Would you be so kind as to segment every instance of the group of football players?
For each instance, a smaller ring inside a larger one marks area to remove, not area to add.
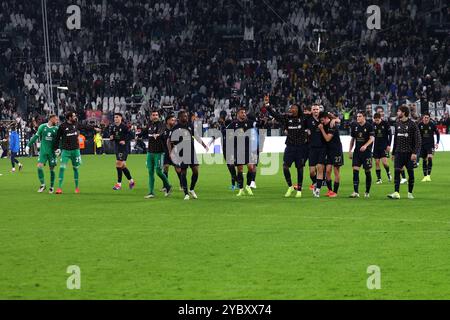
[[[424,181],[431,181],[431,173],[434,150],[438,147],[440,135],[429,114],[424,114],[421,122],[417,123],[410,119],[408,106],[399,106],[393,134],[390,125],[385,119],[384,108],[378,107],[372,121],[368,121],[364,112],[359,111],[356,116],[356,121],[350,125],[351,140],[348,155],[352,162],[354,191],[349,197],[359,198],[360,169],[365,172],[365,188],[364,197],[369,199],[372,182],[372,159],[375,159],[377,184],[382,184],[381,165],[385,168],[388,180],[392,180],[388,159],[391,153],[394,161],[394,193],[387,196],[392,199],[399,199],[400,184],[408,182],[408,198],[413,199],[414,171],[419,157],[423,159]],[[302,109],[297,105],[291,105],[287,113],[281,114],[272,107],[269,101],[269,97],[265,97],[264,102],[270,115],[279,122],[286,135],[286,146],[283,157],[283,174],[288,187],[284,197],[302,198],[304,168],[308,162],[311,183],[309,187],[314,197],[320,197],[322,186],[327,188],[326,196],[333,198],[338,196],[340,182],[341,168],[344,163],[344,152],[339,133],[340,120],[332,114],[322,111],[320,105],[316,104]],[[169,167],[174,166],[185,200],[198,198],[195,188],[199,175],[199,165],[194,146],[195,139],[208,151],[209,147],[201,138],[201,131],[196,133],[194,123],[185,110],[179,111],[177,117],[171,114],[162,119],[159,110],[152,110],[149,124],[139,132],[140,137],[148,139],[146,167],[148,171],[148,193],[145,198],[155,198],[155,173],[162,180],[164,196],[169,196],[173,189],[168,179]],[[232,183],[231,189],[238,189],[237,196],[253,195],[259,154],[262,147],[259,143],[258,134],[259,122],[248,117],[245,108],[238,108],[235,119],[221,123],[221,129],[223,152]],[[56,156],[62,154],[57,194],[61,194],[65,168],[68,161],[72,161],[75,180],[75,193],[79,192],[78,183],[81,158],[78,143],[79,130],[83,126],[78,123],[75,112],[68,112],[64,123],[58,127],[58,118],[54,115],[50,116],[48,123],[41,125],[36,134],[29,142],[25,152],[39,139],[41,143],[38,165],[38,177],[41,184],[37,192],[42,192],[46,189],[43,167],[48,161],[51,175],[50,193],[54,192]],[[116,159],[117,181],[112,190],[121,190],[123,174],[129,181],[129,189],[133,188],[135,183],[126,164],[130,148],[129,143],[133,137],[121,114],[117,112],[114,116],[114,122],[109,129],[110,139],[114,144]],[[290,169],[294,163],[297,174],[297,183],[293,185]],[[186,181],[189,167],[192,172],[190,184]],[[247,166],[247,180],[244,184],[244,170]],[[405,170],[409,174],[406,181]],[[88,129],[100,130],[90,126]]]

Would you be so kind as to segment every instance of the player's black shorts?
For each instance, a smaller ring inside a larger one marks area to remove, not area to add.
[[[415,166],[414,162],[411,159],[411,153],[406,153],[402,152],[404,153],[396,153],[395,156],[395,169],[401,169],[405,166],[407,170],[413,170]]]
[[[247,150],[243,156],[235,155],[234,160],[234,165],[237,166],[252,164],[256,164],[257,162],[257,157],[256,152],[253,154],[252,154]]]
[[[373,153],[373,158],[376,159],[389,158],[389,153],[387,152],[386,151],[387,146],[374,146]]]
[[[434,153],[434,146],[428,146],[424,145],[426,146],[422,146],[420,154],[420,158],[426,159],[428,156],[429,155],[433,155]]]
[[[326,162],[326,148],[324,147],[318,147],[320,148],[314,147],[310,147],[309,150],[309,166],[312,167],[316,166],[316,165],[320,164],[324,165]]]
[[[330,148],[332,149],[327,149],[326,158],[326,164],[328,165],[332,165],[336,167],[339,167],[344,165],[344,158],[342,148],[338,149],[334,148]]]
[[[199,165],[197,157],[195,153],[196,152],[192,152],[190,161],[185,162],[184,163],[182,159],[180,162],[173,162],[173,165],[182,169],[186,169],[190,167],[192,167],[191,168]]]
[[[116,144],[115,148],[116,160],[121,161],[126,161],[128,156],[128,150],[126,145],[118,145]]]
[[[308,154],[308,146],[306,145],[294,145],[290,146],[286,146],[283,157],[283,164],[289,167],[294,163],[295,163],[296,168],[300,168],[305,166],[306,161]]]
[[[365,152],[357,151],[353,153],[352,163],[352,167],[362,167],[366,170],[368,170],[372,168],[372,152],[366,150]]]
[[[164,154],[164,159],[163,164],[166,165],[174,165],[172,161],[168,152],[166,150]]]

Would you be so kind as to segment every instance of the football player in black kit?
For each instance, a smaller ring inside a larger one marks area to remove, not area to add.
[[[373,152],[373,156],[375,160],[376,166],[377,184],[382,184],[381,174],[380,161],[382,163],[387,175],[389,183],[392,179],[388,162],[389,154],[391,149],[391,145],[392,135],[390,126],[387,122],[382,119],[381,114],[376,113],[373,118],[373,123],[375,135],[374,147]]]
[[[290,106],[288,113],[283,115],[275,111],[270,105],[268,99],[265,99],[265,103],[268,111],[281,125],[283,129],[287,132],[286,140],[285,142],[286,146],[283,157],[283,171],[286,182],[288,186],[288,189],[284,196],[289,198],[295,190],[295,189],[292,183],[290,168],[293,163],[294,163],[297,170],[297,191],[295,195],[296,198],[301,198],[302,196],[303,173],[306,160],[308,156],[308,134],[307,134],[302,113],[298,106],[294,104]]]
[[[335,124],[331,123],[336,120],[333,115],[326,112],[321,112],[319,116],[320,121],[319,128],[326,142],[326,182],[328,190],[327,196],[331,198],[337,197],[338,192],[340,183],[340,167],[344,165],[344,161],[342,145],[339,134],[339,129]],[[332,184],[332,179],[331,181],[332,172],[334,172],[335,179],[333,187]]]
[[[257,152],[252,151],[251,141],[253,140],[255,133],[252,129],[254,128],[254,122],[247,119],[247,117],[245,108],[240,107],[237,113],[236,119],[231,122],[227,127],[226,132],[226,141],[227,147],[226,160],[227,164],[234,164],[237,169],[237,180],[239,188],[238,197],[245,195],[244,188],[243,168],[245,164],[248,170],[247,173],[247,182],[245,189],[248,195],[253,196],[253,193],[250,186],[254,174],[256,169],[255,165],[257,161]],[[250,136],[246,133],[249,129]]]
[[[431,182],[431,175],[432,165],[434,150],[438,148],[440,140],[440,134],[434,122],[430,121],[430,114],[424,112],[422,122],[418,123],[420,134],[421,134],[422,144],[420,156],[423,160],[422,164],[424,177],[421,182]],[[436,135],[436,142],[434,141],[434,135]]]
[[[231,120],[225,120],[225,118],[220,118],[219,121],[219,126],[222,136],[222,150],[224,159],[226,160],[226,130],[227,126],[231,123]],[[230,190],[234,191],[237,187],[237,175],[236,168],[234,164],[235,163],[226,163],[227,168],[230,174],[231,180]]]
[[[372,180],[371,172],[372,164],[372,146],[375,139],[373,126],[366,121],[366,116],[364,112],[360,111],[357,114],[357,122],[351,125],[351,139],[350,144],[349,157],[352,161],[353,173],[353,178],[354,192],[349,196],[352,198],[359,198],[359,171],[361,166],[364,168],[366,177],[366,183],[365,198],[370,198],[370,191]],[[353,147],[355,148],[353,153]]]
[[[407,168],[408,174],[408,199],[414,199],[412,192],[414,187],[414,165],[421,148],[421,137],[417,124],[409,118],[410,111],[406,105],[403,105],[398,108],[397,114],[398,120],[395,125],[393,152],[393,156],[395,167],[394,181],[395,183],[395,192],[387,196],[391,199],[400,199],[399,188],[400,190],[400,173],[404,166]]]
[[[100,132],[101,130],[92,126],[86,125],[79,123],[76,113],[72,111],[68,111],[65,115],[66,121],[59,126],[55,140],[53,145],[54,151],[61,149],[61,163],[59,172],[58,187],[56,194],[62,194],[62,187],[64,179],[65,170],[69,161],[71,160],[74,174],[75,193],[80,193],[79,186],[79,168],[82,163],[79,144],[79,135],[80,129],[93,130]]]
[[[185,195],[184,200],[189,200],[191,196],[194,200],[198,198],[194,190],[198,179],[199,171],[199,166],[194,147],[194,139],[197,140],[208,152],[208,147],[201,139],[195,135],[194,124],[189,122],[188,112],[180,110],[178,114],[178,122],[171,131],[167,144],[169,153],[178,173],[180,174],[180,182]],[[187,170],[190,166],[192,172],[191,183],[188,191],[187,178]],[[189,145],[188,147],[184,141],[189,141]]]
[[[132,139],[131,134],[127,126],[123,121],[123,117],[121,113],[114,113],[114,124],[111,125],[109,129],[110,140],[114,142],[114,147],[116,158],[117,182],[114,186],[113,190],[122,190],[122,176],[124,173],[129,182],[129,188],[132,189],[134,188],[135,184],[130,172],[126,165],[126,161],[128,156],[128,145],[131,139]]]
[[[309,132],[310,136],[309,153],[309,159],[310,175],[311,179],[315,185],[313,192],[313,197],[320,197],[320,192],[322,185],[324,177],[324,173],[326,158],[326,143],[321,132],[319,128],[320,121],[319,117],[320,111],[320,106],[316,104],[312,106],[312,114],[305,119],[306,128]]]
[[[164,153],[163,169],[163,173],[167,178],[168,180],[169,176],[169,170],[170,166],[174,166],[174,168],[179,180],[180,179],[180,175],[176,169],[176,168],[171,159],[167,146],[167,140],[169,139],[170,133],[173,128],[176,124],[177,121],[175,116],[172,114],[167,116],[165,120],[166,126],[164,133],[162,135],[162,139],[164,143]],[[161,191],[164,192],[166,191],[166,188],[162,188]],[[180,190],[183,191],[182,187],[180,185]]]

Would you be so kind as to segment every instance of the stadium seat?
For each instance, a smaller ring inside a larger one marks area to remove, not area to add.
[[[109,97],[108,106],[108,111],[110,111],[111,112],[114,108],[114,97]]]
[[[102,106],[103,112],[107,112],[108,110],[108,99],[109,98],[105,97],[104,96]]]

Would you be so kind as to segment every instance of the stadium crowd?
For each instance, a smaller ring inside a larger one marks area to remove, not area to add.
[[[391,115],[395,115],[396,107],[407,101],[419,101],[425,111],[430,101],[449,105],[450,45],[448,37],[437,37],[428,30],[433,16],[425,13],[435,8],[441,1],[403,0],[382,8],[382,31],[367,31],[365,10],[370,3],[366,0],[322,1],[297,2],[284,0],[260,1],[199,0],[131,1],[108,0],[78,1],[82,14],[81,30],[69,31],[66,27],[66,8],[72,2],[49,0],[47,4],[53,84],[69,87],[69,91],[56,91],[58,112],[75,110],[80,120],[86,119],[85,110],[101,110],[111,118],[113,113],[120,110],[128,121],[138,126],[146,124],[149,110],[154,107],[172,106],[174,110],[185,108],[211,126],[216,126],[220,118],[232,117],[238,106],[243,105],[256,117],[267,119],[268,114],[262,103],[264,94],[271,93],[273,104],[283,111],[290,104],[310,105],[319,100],[326,110],[344,118],[371,104],[392,105]],[[24,95],[27,107],[24,123],[32,130],[51,111],[46,94],[45,62],[42,47],[42,20],[40,2],[27,2],[12,0],[1,4],[0,31],[12,35],[11,45],[0,55],[3,91],[1,121],[19,118],[17,95]],[[313,29],[326,29],[321,40],[323,52],[315,53],[317,36]],[[277,121],[268,118],[266,122],[268,128],[278,128]],[[434,120],[448,124],[448,113]]]

